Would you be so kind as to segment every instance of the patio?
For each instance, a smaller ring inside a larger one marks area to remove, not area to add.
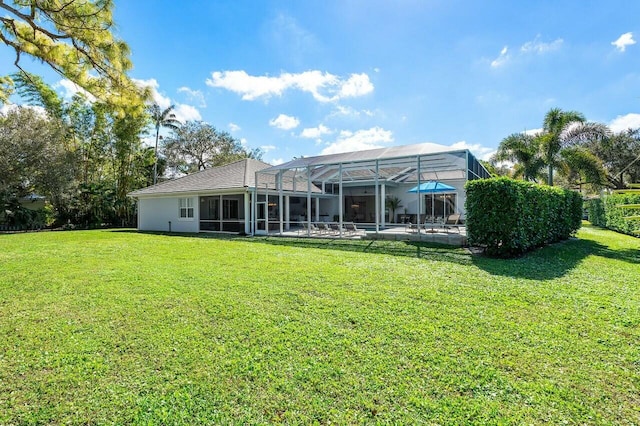
[[[413,241],[430,242],[450,245],[455,246],[467,246],[466,228],[462,226],[455,230],[447,230],[443,228],[421,228],[420,232],[405,225],[398,224],[396,225],[390,225],[386,228],[378,231],[372,230],[362,230],[357,233],[342,232],[342,234],[338,233],[333,233],[313,231],[308,231],[302,227],[281,232],[277,231],[270,231],[267,236],[297,238],[354,239],[379,240]]]
[[[351,222],[361,229],[367,229],[358,237],[454,242],[458,245],[465,242],[464,234],[457,235],[444,232],[407,229],[400,222],[424,223],[429,220],[443,220],[454,214],[464,220],[465,184],[468,180],[486,178],[490,174],[468,150],[453,150],[449,147],[426,143],[314,157],[302,157],[286,163],[257,171],[251,201],[251,235],[299,236],[299,227],[313,228],[314,224],[333,222],[342,227]],[[390,208],[387,201],[397,199],[396,208]],[[340,237],[354,237],[338,233]]]

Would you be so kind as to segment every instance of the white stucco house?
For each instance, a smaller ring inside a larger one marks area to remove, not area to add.
[[[455,150],[450,147],[429,143],[294,159],[277,167],[252,159],[246,159],[223,166],[209,169],[132,192],[130,196],[136,198],[138,205],[138,229],[145,230],[183,232],[230,232],[254,235],[283,233],[312,222],[355,222],[358,227],[376,231],[389,226],[389,212],[384,201],[391,196],[400,199],[401,205],[391,222],[422,222],[430,215],[444,216],[458,212],[464,217],[465,183],[470,180],[490,177],[489,173],[468,150]],[[410,192],[411,188],[429,181],[437,181],[453,187],[451,191],[432,194]]]

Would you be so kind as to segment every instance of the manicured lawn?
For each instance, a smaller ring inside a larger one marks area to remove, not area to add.
[[[0,424],[41,423],[136,423],[161,424],[242,423],[363,423],[640,424],[640,240],[585,226],[577,238],[512,261],[469,256],[464,250],[389,242],[344,242],[153,235],[119,231],[79,231],[0,235]]]

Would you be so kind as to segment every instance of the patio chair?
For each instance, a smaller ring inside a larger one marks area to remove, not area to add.
[[[317,233],[320,231],[314,223],[302,222],[302,228],[298,230],[298,234],[299,236],[301,231],[305,235],[309,233],[312,234]]]
[[[433,217],[429,216],[429,221],[425,221],[423,225],[423,229],[427,232],[431,232],[432,233],[437,232],[435,228],[443,228],[444,226],[444,222],[443,218],[439,217]]]
[[[317,225],[316,226],[319,234],[327,234],[331,232],[331,230],[328,224],[324,222],[319,222],[315,224]]]
[[[356,225],[352,222],[345,222],[344,224],[344,228],[347,233],[353,235],[355,235],[360,233],[362,232],[358,230]]]
[[[418,224],[414,224],[410,222],[409,222],[405,224],[405,232],[415,233],[418,232],[419,225]]]
[[[346,231],[344,227],[342,227],[341,229],[339,223],[333,222],[331,223],[328,224],[328,225],[330,229],[333,233],[338,234],[339,234],[341,230],[344,234]]]
[[[461,226],[460,219],[461,214],[452,214],[447,217],[447,218],[444,224],[444,228],[448,231],[450,229],[455,228],[459,231],[457,232],[460,233],[460,224]]]

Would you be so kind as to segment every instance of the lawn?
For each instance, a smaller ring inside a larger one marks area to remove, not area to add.
[[[587,226],[573,239],[513,260],[497,260],[470,255],[462,249],[394,242],[210,237],[145,234],[119,230],[54,232],[0,235],[0,424],[59,423],[93,423],[197,424],[208,423],[361,423],[640,424],[640,240]]]

